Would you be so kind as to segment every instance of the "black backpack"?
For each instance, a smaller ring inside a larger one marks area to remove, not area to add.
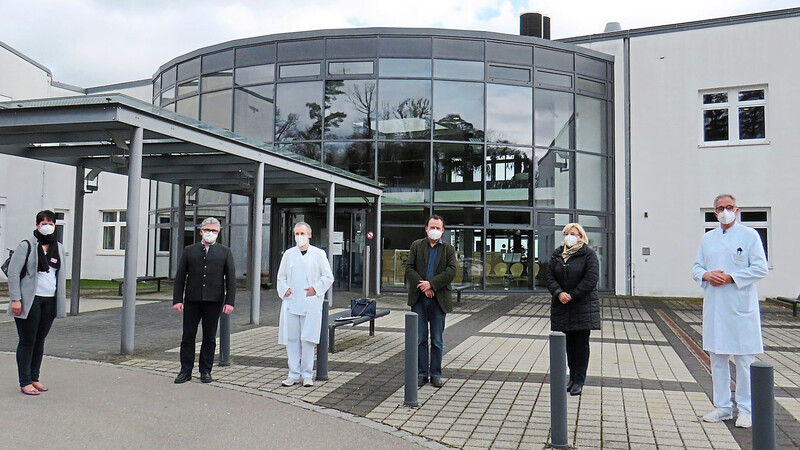
[[[31,251],[31,245],[29,241],[25,240],[24,242],[27,244],[28,248],[26,256],[25,262],[20,273],[20,280],[26,275],[27,271],[27,267],[28,259],[30,255]],[[5,260],[0,268],[6,276],[8,276],[8,272],[11,259],[14,253],[14,250],[9,250],[9,257]]]

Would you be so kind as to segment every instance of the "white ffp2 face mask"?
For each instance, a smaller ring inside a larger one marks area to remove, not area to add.
[[[40,233],[45,236],[53,234],[55,230],[55,226],[50,224],[45,224],[40,227],[39,230]]]
[[[435,241],[439,240],[442,236],[442,231],[437,229],[431,229],[427,231],[427,235],[431,240]]]
[[[726,209],[721,212],[717,215],[718,220],[721,224],[726,225],[730,224],[734,222],[736,218],[736,214],[734,211],[730,211]]]
[[[217,234],[215,233],[209,232],[205,232],[202,237],[204,242],[208,244],[214,244],[217,238]]]
[[[566,235],[564,238],[564,242],[566,247],[571,247],[577,244],[578,240],[577,236],[571,235]]]
[[[303,247],[307,244],[308,244],[309,240],[308,236],[304,235],[295,235],[295,241],[298,247]]]

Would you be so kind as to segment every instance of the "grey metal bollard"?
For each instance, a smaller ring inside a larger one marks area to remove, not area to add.
[[[326,381],[329,379],[328,374],[328,343],[329,304],[326,299],[323,303],[321,328],[320,333],[320,341],[317,348],[317,365],[316,380],[321,381]]]
[[[417,384],[418,368],[418,332],[419,322],[418,315],[412,311],[405,314],[405,379],[404,402],[404,406],[414,407],[418,407],[418,388]]]
[[[550,384],[551,418],[551,440],[550,447],[555,448],[568,448],[567,417],[566,366],[566,338],[564,333],[560,332],[551,332],[549,339],[550,343]]]
[[[220,314],[219,325],[220,344],[219,353],[219,366],[230,366],[230,347],[231,325],[231,314]]]
[[[774,394],[774,381],[773,366],[769,363],[757,361],[750,365],[751,377],[752,421],[752,448],[757,449],[776,449]]]

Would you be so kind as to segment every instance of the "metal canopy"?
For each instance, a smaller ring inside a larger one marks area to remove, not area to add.
[[[325,197],[330,183],[336,183],[338,196],[380,196],[382,191],[379,183],[332,166],[328,166],[285,150],[249,139],[120,94],[6,102],[0,103],[0,153],[126,175],[128,171],[130,135],[133,128],[141,127],[143,131],[142,178],[236,194],[249,195],[253,193],[258,163],[265,163],[264,190],[265,197]]]

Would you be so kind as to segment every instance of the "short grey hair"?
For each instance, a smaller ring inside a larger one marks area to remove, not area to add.
[[[304,226],[306,229],[306,231],[309,236],[312,235],[312,229],[310,225],[308,223],[304,222],[299,222],[294,225],[293,230],[300,226]]]
[[[723,193],[716,196],[713,203],[713,206],[716,207],[719,200],[723,198],[730,198],[736,205],[736,200],[734,196],[730,194]]]
[[[207,225],[210,224],[215,225],[219,228],[221,229],[221,225],[219,220],[213,217],[208,217],[201,223],[200,228],[202,228]]]

